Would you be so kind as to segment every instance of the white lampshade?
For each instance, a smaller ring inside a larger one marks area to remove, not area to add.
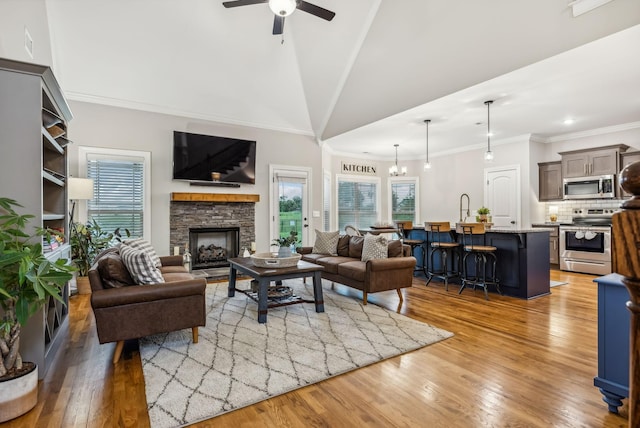
[[[269,6],[273,13],[280,16],[289,16],[296,8],[296,0],[269,0]]]
[[[554,205],[550,205],[549,208],[549,214],[558,214],[559,209],[558,206]]]
[[[94,187],[94,183],[93,179],[83,178],[69,177],[67,181],[68,187],[68,198],[71,200],[89,200],[93,199],[94,195],[93,191]]]

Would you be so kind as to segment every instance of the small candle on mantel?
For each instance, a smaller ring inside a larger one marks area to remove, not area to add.
[[[256,242],[251,242],[251,251],[254,252],[256,251]]]

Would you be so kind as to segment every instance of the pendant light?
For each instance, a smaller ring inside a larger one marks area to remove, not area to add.
[[[398,167],[398,156],[397,156],[399,144],[394,144],[395,150],[395,164],[389,168],[389,175],[391,176],[406,175],[407,171],[407,167],[403,166],[400,170]]]
[[[429,161],[429,127],[430,119],[426,119],[428,120],[423,120],[426,125],[426,159],[424,165],[424,170],[428,170],[432,167]]]
[[[485,161],[489,162],[493,161],[494,157],[492,150],[491,152],[490,141],[491,134],[490,127],[490,106],[493,102],[493,100],[489,100],[484,102],[485,105],[487,105],[487,151],[485,152],[484,157]]]

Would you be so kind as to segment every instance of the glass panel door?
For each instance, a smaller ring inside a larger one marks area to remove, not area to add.
[[[308,198],[307,194],[308,180],[308,174],[306,171],[294,170],[285,170],[279,169],[274,171],[273,179],[274,187],[272,195],[275,197],[273,210],[273,223],[272,227],[275,232],[274,238],[279,237],[287,237],[293,232],[298,238],[298,246],[303,245],[308,245],[309,240],[308,233]]]

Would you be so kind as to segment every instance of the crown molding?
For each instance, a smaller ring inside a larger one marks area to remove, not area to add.
[[[616,125],[578,132],[555,135],[546,139],[545,143],[550,143],[574,139],[600,135],[624,131],[640,128],[640,121]]]
[[[283,127],[279,127],[262,123],[244,121],[222,116],[211,115],[195,112],[176,109],[160,105],[145,103],[122,99],[105,97],[70,91],[65,91],[65,96],[71,100],[96,104],[162,114],[221,123],[226,124],[256,128],[267,130],[301,135],[315,137],[315,135],[312,131]]]

